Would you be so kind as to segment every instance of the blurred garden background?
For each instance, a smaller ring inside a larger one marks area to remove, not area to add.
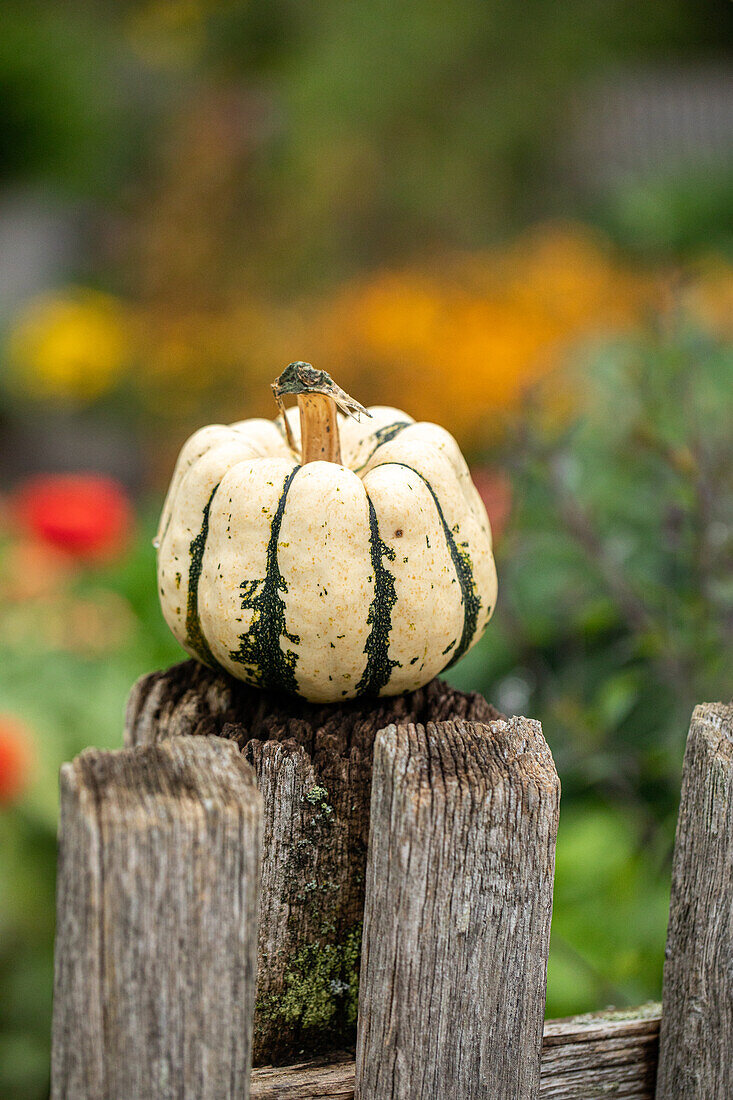
[[[0,36],[0,1098],[38,1100],[48,1089],[58,768],[86,746],[119,747],[125,695],[136,676],[181,658],[158,610],[151,539],[172,463],[187,433],[207,422],[275,412],[268,384],[292,358],[313,361],[363,402],[393,404],[449,427],[463,445],[493,522],[500,582],[498,610],[484,639],[450,674],[459,687],[480,690],[500,708],[541,718],[564,785],[547,1008],[550,1015],[637,1003],[660,995],[671,856],[685,734],[695,702],[730,698],[733,613],[733,7],[728,0],[536,0],[524,5],[495,0],[295,4],[294,0],[4,0]]]

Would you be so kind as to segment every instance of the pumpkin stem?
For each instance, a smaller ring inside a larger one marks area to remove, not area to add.
[[[301,464],[320,460],[341,463],[340,443],[337,416],[337,409],[359,420],[361,414],[371,415],[366,409],[337,386],[326,372],[316,370],[308,363],[298,361],[290,364],[272,385],[274,395],[283,418],[289,445],[293,450],[297,450],[288,421],[284,414],[283,394],[297,395],[300,416],[301,436]]]
[[[301,437],[301,464],[319,460],[341,464],[341,456],[336,404],[331,397],[321,394],[298,394],[297,399],[300,417]]]

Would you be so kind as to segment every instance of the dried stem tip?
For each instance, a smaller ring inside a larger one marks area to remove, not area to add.
[[[289,445],[294,450],[298,450],[285,414],[283,395],[292,395],[297,397],[300,412],[301,436],[301,463],[319,460],[341,463],[339,433],[336,413],[338,408],[345,414],[359,419],[361,414],[371,415],[365,408],[336,385],[326,372],[314,369],[310,363],[298,361],[290,364],[272,384],[273,393],[284,421]]]

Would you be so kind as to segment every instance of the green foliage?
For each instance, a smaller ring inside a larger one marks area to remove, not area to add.
[[[651,0],[643,6],[623,0],[598,5],[576,0],[559,5],[549,0],[537,0],[528,12],[505,0],[457,0],[448,19],[441,0],[408,5],[325,2],[304,16],[293,2],[259,2],[212,11],[205,26],[210,61],[226,70],[261,68],[280,105],[279,128],[257,166],[259,200],[279,222],[294,273],[315,281],[364,263],[421,251],[426,240],[466,245],[485,240],[521,223],[537,198],[527,179],[536,172],[537,152],[559,138],[567,119],[567,100],[573,85],[591,71],[684,48],[703,33],[693,7],[682,0]]]
[[[557,854],[551,956],[548,971],[548,1014],[556,1017],[610,1005],[634,1005],[651,996],[660,997],[666,921],[669,901],[668,850],[659,850],[659,839],[645,845],[643,822],[629,807],[608,807],[590,800],[563,808]]]
[[[48,1079],[48,1052],[51,1022],[56,847],[54,830],[23,809],[0,813],[0,991],[0,1095],[18,1100],[33,1100],[42,1095]]]
[[[670,863],[684,743],[692,708],[697,702],[729,697],[732,610],[733,517],[733,351],[680,321],[675,326],[589,352],[576,384],[582,416],[556,430],[525,425],[504,456],[514,472],[515,522],[499,547],[500,592],[496,618],[479,646],[452,673],[459,687],[478,686],[503,709],[541,717],[563,784],[548,1010],[553,1014],[590,1009],[607,1002],[626,1004],[660,994]]]
[[[728,163],[717,165],[706,165],[704,170],[680,172],[671,170],[655,178],[637,182],[627,182],[614,188],[594,213],[595,220],[626,249],[644,255],[694,255],[703,245],[733,256],[733,174]]]
[[[331,1],[307,9],[291,0],[196,4],[127,3],[113,13],[101,3],[11,2],[4,19],[0,63],[3,117],[0,121],[0,151],[7,178],[53,179],[55,185],[91,191],[130,174],[140,145],[156,140],[160,112],[206,92],[214,84],[246,87],[254,93],[245,124],[251,132],[246,176],[240,177],[241,200],[249,213],[239,251],[257,265],[259,279],[292,285],[328,280],[364,265],[423,252],[426,243],[473,246],[503,234],[547,209],[550,191],[567,199],[562,181],[552,180],[550,148],[563,136],[572,88],[592,72],[662,58],[730,40],[732,21],[720,0],[649,0],[645,5],[619,0],[598,4],[536,0],[528,12],[507,0],[455,0],[448,17],[440,0],[425,0],[419,6]]]
[[[11,0],[3,6],[3,26],[0,43],[0,182],[17,184],[17,180],[52,181],[57,191],[94,192],[110,182],[117,157],[126,150],[120,135],[126,116],[121,95],[115,97],[115,52],[108,26],[80,7],[42,4],[34,0]]]

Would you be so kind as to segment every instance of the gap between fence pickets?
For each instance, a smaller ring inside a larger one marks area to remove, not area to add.
[[[657,1062],[661,1008],[660,1004],[650,1004],[634,1009],[606,1012],[560,1020],[545,1022],[542,1055],[540,1097],[549,1100],[578,1100],[582,1097],[596,1097],[607,1093],[625,1100],[646,1100],[653,1097]],[[252,1071],[251,1100],[354,1100],[355,1062],[350,1054],[338,1054],[329,1059],[321,1059],[287,1067],[266,1067]]]

